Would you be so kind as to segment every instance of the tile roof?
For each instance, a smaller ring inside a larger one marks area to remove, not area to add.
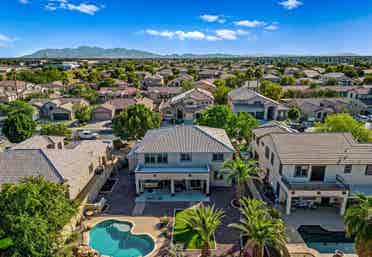
[[[276,151],[282,164],[372,164],[372,144],[361,144],[356,142],[350,133],[272,133],[267,135],[272,139]]]
[[[187,91],[181,94],[174,97],[170,100],[170,103],[173,104],[182,100],[182,99],[189,98],[195,99],[197,100],[212,99],[214,100],[213,94],[210,92],[206,90],[199,88],[194,88],[192,89]]]
[[[61,183],[66,182],[69,186],[70,199],[74,199],[87,184],[94,175],[94,172],[89,175],[88,168],[92,162],[97,162],[99,158],[106,155],[107,144],[97,140],[85,141],[81,141],[70,147],[65,146],[62,150],[57,148],[53,149],[48,148],[49,143],[58,142],[63,138],[61,137],[35,136],[9,150],[0,154],[0,184],[6,182],[17,182],[22,177],[41,175],[47,179],[54,182]]]
[[[149,130],[143,139],[133,150],[135,153],[154,153],[187,152],[196,152],[194,153],[203,152],[233,152],[234,149],[225,131],[221,129],[199,126],[174,126],[172,127]]]
[[[6,183],[14,183],[18,182],[23,178],[31,176],[42,176],[48,180],[57,183],[63,183],[63,177],[58,172],[51,164],[46,156],[41,149],[19,149],[15,150],[0,152],[0,185]]]

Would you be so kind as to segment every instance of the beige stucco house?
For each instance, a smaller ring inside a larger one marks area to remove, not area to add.
[[[166,192],[173,196],[187,192],[197,192],[209,195],[211,190],[211,186],[220,186],[225,187],[230,185],[226,180],[224,174],[220,171],[221,167],[224,162],[233,159],[234,149],[226,133],[223,129],[219,129],[199,126],[172,126],[172,127],[150,130],[146,134],[142,141],[135,145],[128,155],[129,165],[129,169],[135,172],[136,193],[139,195],[150,192]]]
[[[273,188],[279,202],[285,204],[287,214],[291,214],[291,209],[299,202],[316,203],[322,206],[334,206],[339,209],[340,215],[344,214],[349,199],[357,193],[372,194],[372,144],[363,144],[356,142],[350,133],[297,133],[283,126],[268,124],[253,130],[253,139],[251,145],[252,153],[259,163],[260,168],[266,172],[266,180]]]

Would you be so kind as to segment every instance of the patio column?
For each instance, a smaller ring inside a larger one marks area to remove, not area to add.
[[[210,182],[209,177],[206,181],[206,195],[209,195],[210,193]]]
[[[136,194],[139,195],[140,193],[140,183],[139,179],[136,178],[135,180],[136,188]]]
[[[174,196],[175,194],[175,189],[174,180],[171,180],[171,195]]]
[[[291,214],[291,196],[288,195],[286,205],[286,214],[289,215]]]
[[[348,197],[344,197],[341,204],[340,211],[340,215],[344,216],[343,215],[345,214],[347,203]]]

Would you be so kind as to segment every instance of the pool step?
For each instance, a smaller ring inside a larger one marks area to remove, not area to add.
[[[136,203],[134,208],[132,212],[132,216],[141,216],[143,214],[145,207],[146,203],[144,202],[140,202]]]

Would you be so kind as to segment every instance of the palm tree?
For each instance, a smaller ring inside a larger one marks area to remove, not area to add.
[[[344,218],[345,223],[346,227],[346,232],[348,236],[355,235],[356,239],[356,244],[355,246],[358,257],[368,257],[372,256],[372,196],[367,197],[363,195],[357,195],[358,200],[358,204],[347,209]]]
[[[188,227],[197,233],[202,241],[203,245],[201,253],[201,256],[204,257],[210,256],[211,252],[210,251],[211,242],[213,239],[213,235],[217,228],[220,224],[221,220],[224,216],[224,211],[217,209],[213,206],[205,206],[202,204],[197,207],[189,210],[188,210],[184,220]]]
[[[230,224],[229,226],[241,230],[243,235],[248,239],[245,244],[244,250],[252,249],[253,257],[264,257],[264,251],[265,247],[270,246],[280,252],[281,256],[290,256],[286,247],[285,240],[286,239],[284,222],[280,219],[274,218],[270,215],[270,211],[266,203],[262,201],[254,199],[250,199],[243,197],[240,201],[241,205],[240,210],[242,217],[239,223]]]
[[[244,161],[240,159],[235,159],[237,160],[230,160],[224,163],[222,167],[223,172],[227,174],[227,179],[231,182],[235,182],[236,186],[236,200],[240,199],[243,195],[243,194],[245,187],[247,181],[253,178],[258,178],[259,176],[259,170],[258,166],[257,161],[254,160]]]

